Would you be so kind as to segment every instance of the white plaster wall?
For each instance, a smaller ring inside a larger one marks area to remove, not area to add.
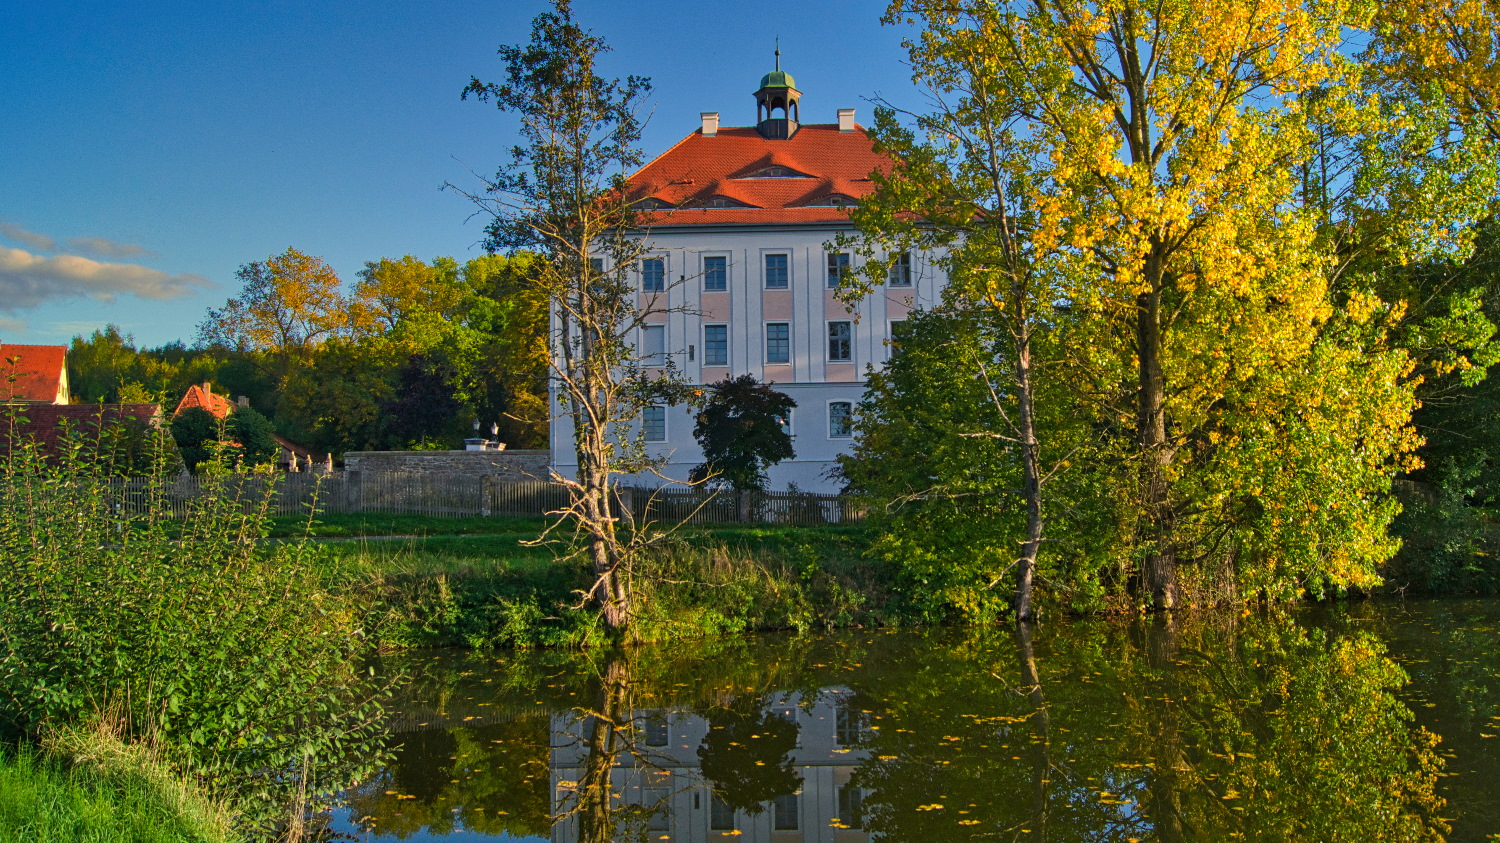
[[[838,492],[841,484],[827,477],[838,455],[851,449],[853,440],[830,436],[828,402],[844,400],[857,405],[863,393],[866,370],[887,360],[891,321],[903,319],[910,310],[936,305],[943,281],[929,254],[913,254],[912,286],[881,286],[850,310],[834,299],[827,286],[826,244],[849,226],[828,224],[791,227],[745,226],[659,226],[649,237],[650,256],[665,259],[668,289],[655,306],[668,311],[652,321],[665,324],[667,351],[689,381],[698,385],[748,373],[793,397],[798,402],[791,421],[796,457],[772,468],[769,474],[773,491],[794,483],[805,491]],[[703,457],[692,436],[692,410],[676,406],[667,412],[667,441],[650,446],[655,453],[667,459],[666,477],[684,480]],[[576,469],[570,420],[562,416],[553,422],[551,433],[553,464],[560,473],[570,474]],[[704,367],[704,324],[728,324],[729,366]],[[765,324],[789,322],[791,340],[790,361],[786,366],[766,363]],[[828,360],[827,322],[852,321],[853,363]],[[763,256],[774,251],[789,255],[790,281],[786,291],[764,289]],[[703,257],[723,254],[728,260],[727,292],[704,292]],[[659,478],[637,478],[643,484],[658,485]]]

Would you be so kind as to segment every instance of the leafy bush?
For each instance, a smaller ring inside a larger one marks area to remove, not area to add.
[[[282,815],[290,791],[331,792],[377,757],[378,695],[351,682],[365,650],[352,616],[321,588],[302,543],[264,544],[270,490],[251,497],[236,474],[211,479],[176,523],[164,503],[171,492],[162,455],[153,477],[123,481],[102,475],[86,442],[73,442],[65,459],[44,463],[34,446],[15,444],[0,456],[0,722],[31,736],[83,724],[117,710],[129,741],[150,740],[163,746],[169,757],[221,792],[258,795],[264,815],[248,817],[253,823]]]

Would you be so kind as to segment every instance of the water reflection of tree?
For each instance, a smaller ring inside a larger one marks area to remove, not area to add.
[[[706,716],[710,728],[697,750],[701,771],[716,796],[730,807],[752,814],[763,812],[766,804],[797,791],[803,779],[793,766],[791,754],[798,744],[798,725],[766,707],[769,703],[762,695],[733,695],[723,706],[710,709]]]
[[[1313,632],[1274,614],[1232,622],[1146,623],[1126,638],[1116,626],[1080,624],[1063,635],[984,636],[927,654],[921,671],[895,672],[872,704],[881,727],[855,780],[865,790],[865,827],[892,841],[973,838],[1081,840],[1295,839],[1322,840],[1439,839],[1444,829],[1434,788],[1439,764],[1431,735],[1413,727],[1409,712],[1394,693],[1405,678],[1372,637]]]
[[[399,734],[393,761],[382,775],[347,796],[346,803],[363,829],[404,838],[425,829],[432,834],[449,834],[463,827],[487,834],[546,835],[550,825],[548,759],[549,719],[543,714],[478,725],[458,726]]]
[[[638,692],[642,686],[631,651],[595,655],[594,669],[598,686],[596,705],[577,709],[573,721],[579,732],[554,737],[565,742],[576,741],[581,752],[577,762],[579,773],[577,781],[557,785],[562,789],[552,824],[575,823],[578,843],[610,843],[614,841],[646,841],[655,820],[668,821],[670,793],[651,798],[656,788],[642,789],[642,802],[629,802],[616,787],[616,770],[633,770],[648,776],[660,774],[662,758],[644,741],[649,713],[638,707]]]
[[[1441,762],[1435,751],[1436,736],[1412,725],[1412,714],[1395,693],[1407,679],[1376,638],[1366,633],[1335,634],[1319,629],[1310,630],[1282,616],[1268,616],[1225,628],[1204,624],[1174,650],[1172,677],[1175,707],[1182,711],[1177,740],[1187,749],[1181,761],[1184,811],[1196,837],[1222,837],[1234,832],[1258,840],[1310,839],[1336,841],[1441,839],[1447,824],[1437,816],[1443,802],[1435,793]]]

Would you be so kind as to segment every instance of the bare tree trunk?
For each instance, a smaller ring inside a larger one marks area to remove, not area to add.
[[[590,453],[587,467],[583,469],[583,508],[588,539],[588,554],[595,580],[590,593],[599,609],[606,628],[613,633],[628,629],[630,613],[628,584],[622,574],[623,560],[615,530],[615,522],[607,472],[601,469]],[[590,447],[606,447],[601,430],[589,430],[586,436]]]
[[[1161,301],[1160,285],[1153,283],[1153,291],[1137,297],[1137,352],[1139,367],[1137,438],[1139,454],[1144,535],[1149,545],[1144,561],[1144,587],[1151,606],[1159,610],[1171,610],[1177,603],[1177,562],[1174,511],[1170,497],[1169,474],[1173,456],[1167,437],[1164,378],[1162,370]],[[1152,256],[1147,273],[1153,277],[1160,273],[1157,257]]]
[[[1042,480],[1035,424],[1031,364],[1030,334],[1024,311],[1017,309],[1020,326],[1018,333],[1016,380],[1017,384],[1019,435],[1023,461],[1023,494],[1027,509],[1026,538],[1022,545],[1015,596],[1015,608],[1017,620],[1024,622],[1032,618],[1032,592],[1038,553],[1043,533],[1044,522],[1042,511]]]

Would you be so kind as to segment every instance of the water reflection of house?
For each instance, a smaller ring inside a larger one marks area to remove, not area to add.
[[[871,733],[867,715],[851,704],[852,693],[843,689],[824,689],[809,704],[797,693],[771,695],[762,708],[796,725],[797,743],[790,753],[791,764],[802,780],[799,789],[768,802],[758,815],[735,809],[715,795],[713,784],[702,774],[698,752],[711,727],[706,717],[678,711],[644,710],[633,712],[635,752],[621,752],[611,773],[612,791],[620,796],[620,804],[649,809],[647,839],[700,843],[723,840],[771,843],[865,843],[873,837],[862,828],[862,804],[866,792],[850,784],[853,771],[869,754],[863,747]],[[567,815],[574,796],[573,789],[582,778],[589,748],[581,736],[588,734],[589,720],[567,715],[553,715],[550,761],[555,843],[571,843],[580,837],[576,819]]]

